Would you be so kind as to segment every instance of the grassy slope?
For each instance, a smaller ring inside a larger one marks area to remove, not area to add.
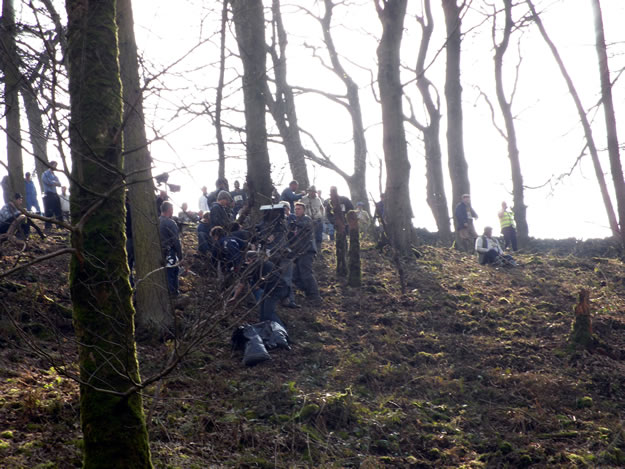
[[[294,342],[293,350],[272,352],[273,360],[250,369],[241,366],[239,354],[231,355],[227,331],[218,331],[217,337],[204,342],[172,377],[147,391],[153,456],[156,467],[204,468],[211,464],[244,467],[571,467],[618,467],[625,464],[625,433],[620,416],[625,408],[625,363],[601,353],[568,353],[566,344],[579,287],[590,288],[595,332],[605,343],[605,349],[622,358],[625,302],[625,268],[617,259],[562,257],[540,254],[519,255],[524,267],[512,270],[480,267],[473,258],[446,248],[422,247],[423,256],[407,268],[409,293],[401,296],[396,276],[387,259],[372,248],[363,252],[363,288],[349,289],[334,279],[332,253],[327,249],[316,266],[324,300],[322,308],[280,311]],[[0,427],[13,433],[0,435],[0,457],[3,467],[72,467],[80,462],[76,385],[50,371],[48,363],[14,345],[25,341],[13,335],[5,319],[0,337]],[[38,292],[55,298],[64,289],[46,284],[35,285],[21,277],[29,292],[8,293],[2,305],[20,305],[25,321],[36,322],[36,311],[54,310]],[[142,373],[158,365],[158,349],[141,347]],[[201,290],[201,277],[188,275],[184,284],[192,296]],[[185,315],[207,314],[192,301]],[[42,267],[28,275],[55,277]],[[48,347],[64,348],[49,341]]]

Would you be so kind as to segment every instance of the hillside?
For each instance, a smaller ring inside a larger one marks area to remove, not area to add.
[[[315,267],[324,299],[322,307],[280,311],[293,342],[292,351],[272,351],[272,360],[251,368],[243,367],[240,354],[231,352],[229,337],[239,316],[230,314],[214,320],[214,329],[172,375],[147,390],[145,402],[155,468],[253,467],[622,467],[625,463],[625,430],[620,416],[625,410],[625,267],[602,243],[564,248],[566,243],[544,242],[516,257],[524,266],[514,269],[479,267],[474,258],[450,249],[426,245],[419,247],[421,256],[406,268],[408,293],[402,296],[396,274],[387,257],[365,242],[363,256],[363,287],[353,290],[335,279],[332,249],[326,246]],[[0,282],[0,464],[8,468],[64,468],[80,466],[81,435],[79,429],[77,385],[51,368],[42,353],[64,358],[70,370],[75,354],[67,311],[66,258],[58,258]],[[201,266],[190,249],[182,288],[188,300],[179,317],[189,323],[216,314],[214,287],[203,278]],[[567,340],[580,287],[590,289],[594,331],[604,345],[595,353],[567,351]],[[138,352],[144,377],[156,370],[170,343],[158,346],[140,344]],[[66,240],[60,235],[38,249],[40,253],[63,246]],[[7,270],[17,259],[10,255],[3,257],[0,269]],[[9,316],[14,317],[25,334],[16,329]],[[41,351],[37,355],[28,344],[31,340]],[[186,244],[193,245],[193,235],[187,235]]]

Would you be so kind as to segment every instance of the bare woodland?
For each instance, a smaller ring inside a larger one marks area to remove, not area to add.
[[[587,20],[596,54],[583,68],[593,70],[593,87],[578,87],[579,74],[571,73],[556,37],[552,11],[566,2],[457,0],[386,0],[346,1],[226,0],[193,5],[196,15],[173,27],[172,48],[159,54],[141,41],[148,26],[138,0],[58,1],[3,0],[0,24],[0,70],[2,77],[2,128],[7,148],[0,160],[0,177],[7,175],[7,194],[24,193],[24,172],[31,171],[39,180],[51,161],[56,161],[70,192],[71,218],[62,222],[30,213],[33,223],[53,222],[59,230],[44,252],[32,236],[23,250],[8,242],[0,246],[0,256],[7,256],[0,272],[0,312],[47,367],[78,386],[82,467],[164,467],[161,447],[156,458],[150,437],[167,426],[155,416],[166,384],[208,344],[227,341],[226,333],[255,314],[241,302],[229,302],[233,289],[220,279],[206,283],[191,254],[183,262],[193,288],[193,308],[169,299],[161,254],[155,191],[160,182],[153,177],[166,171],[172,181],[184,181],[183,194],[197,200],[200,187],[223,177],[247,183],[250,227],[260,219],[259,209],[294,178],[303,190],[314,185],[330,198],[330,185],[372,214],[384,193],[384,215],[376,227],[360,226],[354,211],[338,222],[339,275],[322,274],[326,296],[345,299],[357,311],[356,297],[372,294],[371,312],[410,306],[446,312],[436,327],[453,329],[451,304],[470,315],[478,301],[460,268],[471,269],[471,259],[455,251],[454,209],[465,193],[488,204],[474,207],[485,221],[502,204],[489,189],[499,186],[514,212],[521,250],[535,270],[519,290],[527,293],[510,315],[532,308],[543,293],[531,285],[552,283],[544,264],[532,250],[539,244],[531,231],[539,222],[535,191],[554,194],[576,175],[583,174],[588,200],[602,202],[584,210],[600,213],[613,250],[595,265],[585,260],[582,270],[604,275],[592,284],[617,287],[625,239],[625,191],[618,126],[623,101],[623,38],[608,28],[600,0],[593,0]],[[551,131],[573,136],[562,154],[537,164],[535,139],[528,131],[526,116],[546,98],[530,99],[527,63],[539,47],[573,117]],[[352,394],[364,382],[382,392],[385,380],[374,373],[345,388],[341,399],[301,403],[287,383],[281,388],[300,407],[292,421],[308,431],[308,455],[300,458],[312,467],[329,463],[320,446],[357,420]],[[15,295],[26,293],[33,271],[66,268],[54,274],[69,293],[66,306],[40,292],[47,304],[72,324],[69,334],[49,319],[59,347],[49,352],[20,323]],[[382,467],[382,454],[397,458],[396,465],[408,467],[412,462],[392,436],[383,435],[363,451],[376,455],[368,467]],[[574,281],[564,274],[565,286],[543,303],[539,314],[558,314],[575,300]],[[623,361],[616,344],[596,339],[590,347],[570,346],[576,361],[594,352],[604,359]],[[306,450],[293,442],[275,441],[273,467],[291,467]],[[485,282],[480,286],[493,297],[487,313],[509,306],[516,283],[508,278],[504,294]],[[548,417],[524,417],[521,404],[513,412],[519,434],[542,425]],[[437,349],[404,351],[425,367],[441,365]],[[484,378],[462,358],[453,386]],[[623,423],[605,452],[622,464]],[[360,338],[392,324],[396,319],[384,317],[359,329]],[[380,233],[389,244],[374,255],[367,229]],[[134,266],[128,267],[127,209],[134,239]],[[342,361],[342,369],[367,369],[366,360]],[[236,430],[240,447],[251,447],[244,424]],[[460,332],[488,327],[468,316]],[[583,318],[590,324],[589,292],[583,289]],[[419,324],[401,323],[406,336],[428,328]],[[137,343],[149,344],[151,360],[142,362]],[[413,407],[445,415],[448,409],[428,409],[434,398]],[[483,120],[467,119],[469,108],[480,108]],[[452,346],[457,353],[473,354],[473,345]],[[218,465],[224,460],[215,453],[203,461]],[[317,358],[307,335],[301,346]],[[454,455],[448,464],[466,463],[470,458]],[[336,331],[351,324],[348,317],[336,321]],[[617,325],[602,316],[598,328]],[[575,220],[570,220],[570,237],[577,237]],[[456,280],[444,280],[442,264]],[[238,467],[256,467],[254,461],[240,461]],[[415,376],[401,385],[408,388],[420,379]],[[201,160],[185,151],[200,148]],[[390,292],[388,305],[377,295]],[[172,31],[149,31],[166,38]],[[506,463],[521,466],[522,455],[517,458]],[[341,453],[346,466],[356,461]],[[476,66],[484,79],[473,80]],[[203,428],[219,425],[207,418]],[[440,377],[440,387],[453,385]],[[285,413],[273,411],[276,422]],[[476,154],[476,139],[484,150]]]

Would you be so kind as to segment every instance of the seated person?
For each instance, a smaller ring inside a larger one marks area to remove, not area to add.
[[[185,201],[180,208],[183,209],[179,212],[178,217],[179,221],[183,223],[195,223],[199,221],[198,213],[193,212],[188,210],[188,205]]]
[[[492,237],[492,227],[488,226],[484,228],[484,233],[476,239],[475,245],[475,249],[478,255],[478,260],[481,265],[485,265],[489,264],[496,265],[505,265],[516,266],[516,263],[511,255],[505,255],[501,247],[496,239]]]
[[[21,194],[15,192],[13,200],[8,202],[0,211],[0,241],[15,236],[16,231],[20,230],[19,237],[26,239],[29,233],[29,226],[27,222],[27,217],[20,210],[23,202],[23,198]]]

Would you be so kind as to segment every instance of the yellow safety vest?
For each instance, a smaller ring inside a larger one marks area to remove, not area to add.
[[[515,227],[514,217],[514,213],[506,210],[499,214],[500,223],[501,229],[509,227]]]

